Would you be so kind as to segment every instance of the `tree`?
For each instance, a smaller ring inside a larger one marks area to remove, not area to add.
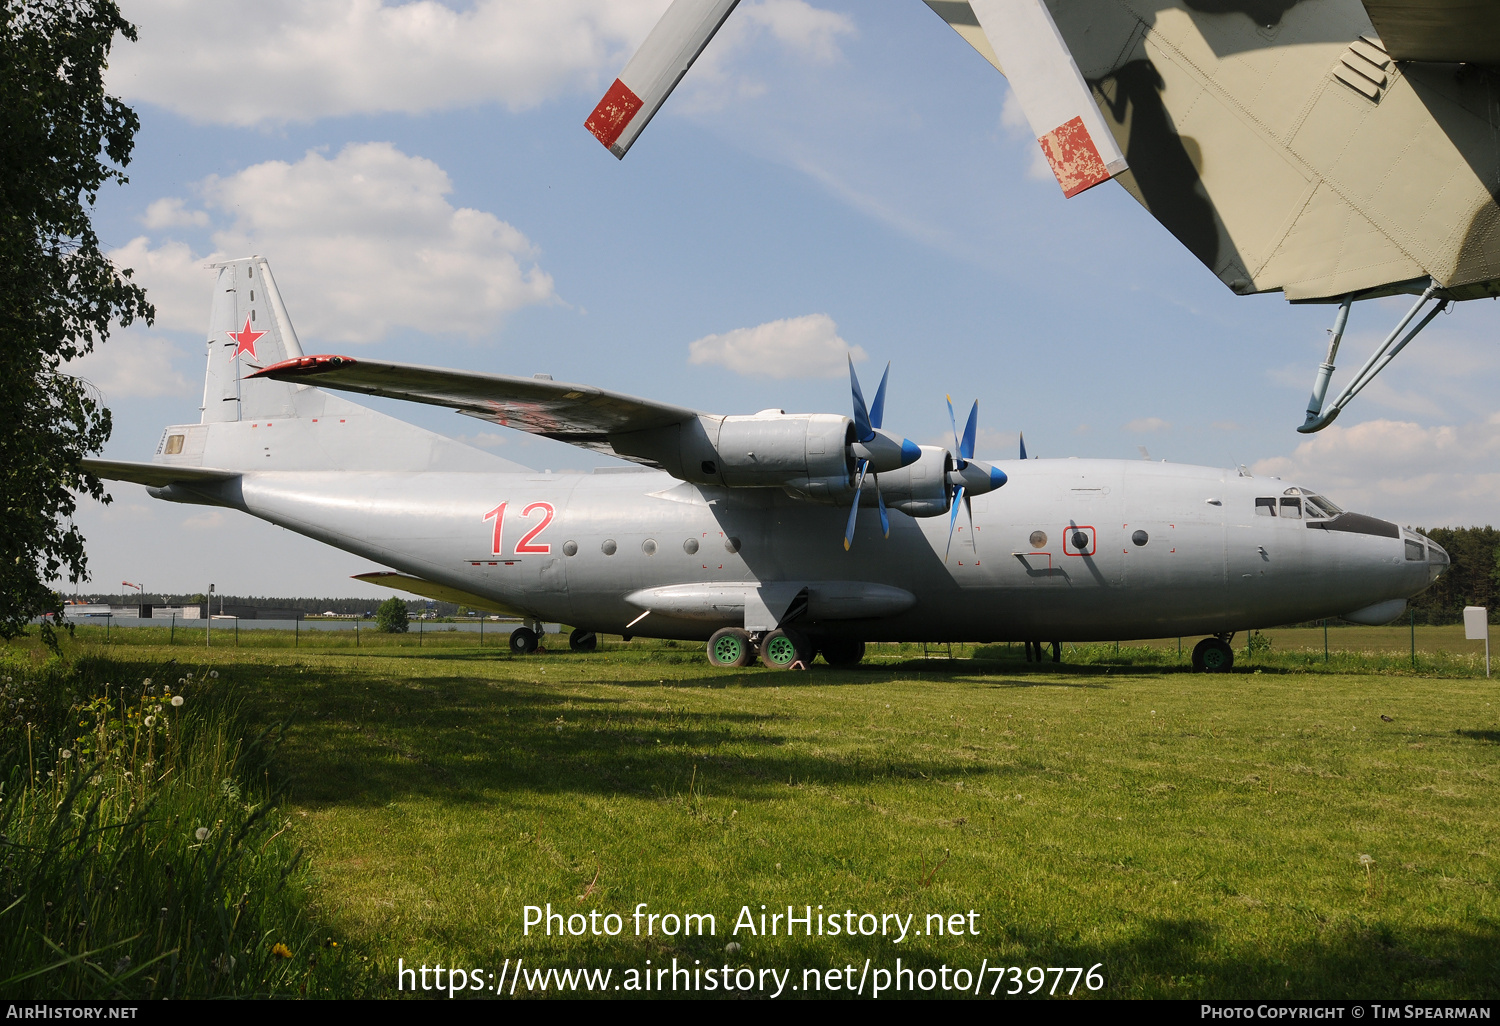
[[[75,583],[87,576],[84,539],[71,520],[78,492],[109,502],[99,478],[80,469],[80,459],[99,452],[112,431],[109,413],[89,384],[63,372],[63,365],[107,339],[112,325],[154,320],[154,310],[128,270],[117,270],[101,250],[88,216],[103,183],[123,182],[139,121],[127,106],[104,92],[102,75],[116,33],[134,41],[136,33],[111,0],[6,0],[0,7],[0,99],[5,119],[0,138],[0,441],[3,519],[0,523],[0,637],[20,635],[32,617],[61,611],[61,598],[47,584],[65,575]],[[49,646],[57,645],[50,624],[42,629]]]
[[[406,603],[400,598],[393,596],[378,606],[376,617],[376,630],[383,633],[406,633],[409,628],[409,621]]]

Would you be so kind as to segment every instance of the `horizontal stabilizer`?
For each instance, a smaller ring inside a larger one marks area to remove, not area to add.
[[[517,618],[525,618],[530,615],[524,611],[509,607],[492,599],[413,576],[388,571],[353,575],[354,579],[380,587],[387,587],[439,601],[450,602]]]
[[[698,417],[696,411],[581,385],[536,378],[442,369],[333,356],[311,356],[279,363],[253,375],[341,390],[442,406],[503,426],[610,453],[607,435],[660,428]]]
[[[104,479],[130,482],[150,487],[166,487],[176,484],[205,484],[225,481],[241,476],[241,472],[188,466],[177,466],[154,463],[85,459],[80,462],[82,469]]]
[[[634,141],[736,6],[739,0],[674,0],[586,121],[585,126],[618,158],[623,158]]]
[[[1101,114],[1091,91],[1043,0],[970,0],[970,5],[1066,197],[1072,197],[1127,170],[1127,162]]]

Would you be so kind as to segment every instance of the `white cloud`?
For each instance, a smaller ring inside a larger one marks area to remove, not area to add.
[[[211,280],[201,266],[208,260],[258,253],[269,258],[299,334],[323,343],[375,341],[397,327],[474,336],[496,329],[505,315],[523,307],[555,300],[552,278],[533,264],[534,248],[523,233],[489,213],[450,205],[451,183],[446,173],[432,161],[404,154],[388,143],[351,144],[331,159],[312,151],[294,165],[279,161],[257,164],[229,177],[211,177],[199,185],[204,202],[222,226],[213,234],[214,254],[200,257],[180,242],[137,238],[111,255],[118,265],[133,267],[157,308],[160,327],[199,331],[205,324]]]
[[[845,15],[813,7],[802,0],[764,0],[740,8],[736,14],[744,22],[768,30],[774,39],[788,48],[820,63],[832,63],[840,58],[839,37],[853,34],[856,30],[852,19]]]
[[[116,333],[86,356],[67,365],[66,372],[84,379],[99,389],[107,403],[128,397],[151,398],[167,395],[191,394],[196,387],[173,366],[173,360],[183,355],[179,349],[158,335],[152,335],[143,330],[133,329]]]
[[[1335,424],[1300,443],[1290,455],[1257,461],[1250,469],[1258,476],[1274,475],[1324,493],[1344,507],[1405,522],[1437,526],[1496,523],[1500,516],[1500,465],[1500,413],[1466,425],[1422,427],[1414,423],[1382,419],[1346,426]]]
[[[1124,425],[1123,430],[1133,433],[1155,433],[1170,430],[1172,424],[1156,416],[1132,420]]]
[[[667,7],[667,0],[480,0],[459,11],[433,0],[392,4],[371,0],[266,0],[251,7],[186,0],[126,0],[122,13],[138,26],[140,42],[118,44],[112,52],[107,85],[124,98],[158,104],[197,121],[241,125],[311,120],[319,117],[386,112],[415,113],[494,101],[521,110],[558,95],[601,90]]]
[[[768,322],[755,327],[738,329],[722,334],[708,335],[691,343],[689,362],[695,365],[721,364],[736,373],[781,379],[810,377],[835,378],[847,373],[847,357],[859,363],[868,357],[860,346],[851,346],[838,336],[836,323],[824,313]]]
[[[159,230],[165,228],[188,226],[206,227],[209,223],[209,215],[203,210],[187,210],[183,199],[174,197],[159,199],[150,204],[142,220],[146,227],[151,230]]]
[[[1029,179],[1039,181],[1055,180],[1054,173],[1034,135],[1021,105],[1016,98],[1013,90],[1007,90],[1002,104],[1001,125],[1007,134],[1025,143],[1024,151],[1028,154],[1029,158],[1026,174]]]
[[[264,0],[250,8],[191,0],[125,0],[122,13],[139,29],[140,42],[114,46],[107,80],[109,88],[126,99],[157,104],[197,121],[244,126],[383,112],[416,113],[494,102],[519,111],[560,96],[602,93],[668,6],[668,0],[477,0],[458,9],[432,0],[390,4],[374,0]],[[826,64],[838,56],[837,38],[854,30],[848,17],[814,8],[799,0],[767,0],[743,6],[730,20],[731,39],[764,33],[802,59]]]

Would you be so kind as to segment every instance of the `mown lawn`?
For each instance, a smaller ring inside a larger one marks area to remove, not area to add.
[[[396,994],[398,961],[497,973],[507,964],[628,970],[668,964],[793,969],[786,997],[808,969],[912,966],[1091,966],[1101,962],[1105,996],[1234,997],[1474,997],[1500,994],[1500,908],[1495,887],[1500,831],[1500,687],[1480,676],[1424,674],[1259,671],[1202,677],[1171,667],[1077,664],[1026,666],[1018,648],[989,660],[924,660],[890,650],[856,671],[715,671],[696,647],[638,643],[595,655],[517,658],[469,645],[249,648],[243,632],[240,649],[214,649],[212,661],[262,722],[292,720],[275,768],[288,786],[291,830],[312,858],[316,917],[357,949]],[[913,915],[907,938],[732,934],[742,905],[758,918],[781,910]],[[523,907],[551,903],[554,911],[622,915],[619,938],[522,936]],[[630,915],[642,901],[651,913],[714,913],[716,936],[635,937]],[[921,935],[928,913],[962,914],[979,935]]]

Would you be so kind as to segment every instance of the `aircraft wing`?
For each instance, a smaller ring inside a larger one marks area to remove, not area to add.
[[[583,385],[536,378],[442,369],[337,356],[313,356],[283,361],[251,375],[452,408],[459,412],[511,428],[616,455],[608,436],[661,428],[698,418],[698,411]],[[637,462],[656,465],[654,461],[624,455]]]
[[[241,476],[240,472],[188,466],[177,466],[154,463],[85,459],[80,461],[82,469],[108,480],[126,481],[151,487],[165,487],[175,484],[201,484],[219,482]]]
[[[1500,12],[1491,0],[1361,0],[1386,51],[1397,60],[1500,65]]]
[[[532,614],[498,602],[491,598],[417,577],[390,571],[352,575],[354,579],[380,587],[387,587],[439,601],[451,602],[493,612],[502,615],[523,618]]]

